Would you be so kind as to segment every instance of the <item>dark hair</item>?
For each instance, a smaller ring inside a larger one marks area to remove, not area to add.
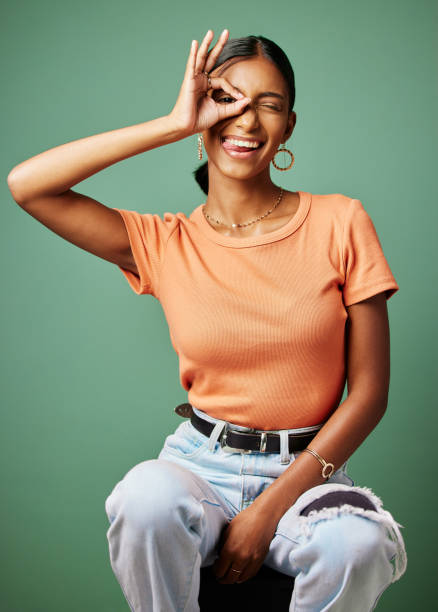
[[[288,58],[282,49],[274,42],[260,35],[258,36],[251,35],[244,37],[229,39],[222,50],[215,64],[211,70],[213,70],[231,58],[238,56],[243,56],[250,57],[260,55],[265,57],[274,63],[282,74],[286,82],[289,96],[289,111],[292,111],[295,101],[295,81],[294,72]],[[208,194],[208,162],[203,163],[193,172],[195,179],[205,194]]]

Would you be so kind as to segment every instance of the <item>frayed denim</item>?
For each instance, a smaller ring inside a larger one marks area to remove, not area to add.
[[[117,483],[104,504],[110,524],[107,533],[111,566],[132,612],[199,612],[200,568],[213,564],[220,554],[218,544],[222,531],[239,512],[250,505],[302,452],[288,453],[287,433],[316,430],[318,426],[283,431],[281,453],[242,452],[221,447],[218,438],[227,422],[218,420],[193,407],[197,414],[216,424],[208,439],[186,419],[166,439],[157,459],[144,461],[135,466]],[[370,488],[356,486],[348,475],[346,462],[327,481],[304,492],[284,514],[279,521],[264,564],[296,579],[289,612],[367,612],[374,610],[385,589],[404,574],[407,564],[405,545],[397,523]],[[233,424],[233,429],[250,430]]]

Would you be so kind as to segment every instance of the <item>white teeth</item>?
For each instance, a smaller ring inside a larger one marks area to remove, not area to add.
[[[260,145],[259,144],[258,142],[250,141],[234,140],[236,139],[225,138],[225,141],[230,143],[236,146],[245,147],[256,148]]]

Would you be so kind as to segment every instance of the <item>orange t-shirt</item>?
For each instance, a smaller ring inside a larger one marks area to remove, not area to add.
[[[218,233],[205,218],[200,204],[188,217],[182,212],[159,215],[114,208],[121,214],[126,226],[139,276],[119,266],[135,294],[150,294],[160,301],[168,324],[172,344],[179,357],[180,381],[192,405],[212,416],[240,425],[265,430],[298,428],[324,423],[341,402],[346,380],[345,345],[345,324],[348,314],[345,307],[384,291],[388,300],[399,288],[385,257],[373,223],[360,201],[341,194],[318,195],[299,190],[300,201],[297,212],[283,227],[258,237],[230,237]]]

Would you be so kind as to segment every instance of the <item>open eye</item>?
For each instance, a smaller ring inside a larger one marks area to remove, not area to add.
[[[227,96],[222,96],[217,98],[216,101],[220,103],[225,103],[225,104],[234,102],[235,100],[236,99],[229,95]],[[277,106],[270,104],[261,104],[257,105],[260,106],[276,111],[282,111],[280,110],[282,109]]]
[[[225,102],[226,100],[235,101],[235,99],[233,97],[229,96],[222,96],[215,101],[220,102]]]

